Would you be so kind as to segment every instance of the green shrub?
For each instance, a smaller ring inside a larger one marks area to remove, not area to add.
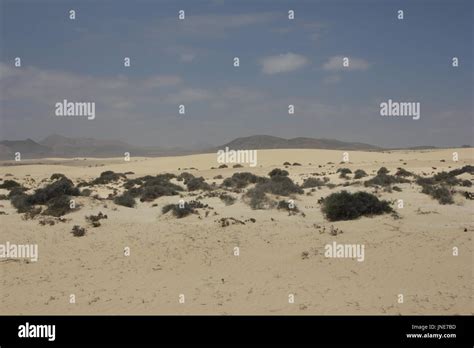
[[[70,207],[70,197],[66,195],[60,195],[62,196],[58,196],[54,197],[47,202],[47,208],[43,213],[43,215],[51,215],[49,216],[59,217],[64,215],[68,213],[72,210]]]
[[[359,179],[367,176],[367,174],[364,170],[360,169],[356,169],[358,170],[355,170],[354,175],[354,179]]]
[[[177,218],[182,218],[188,216],[188,215],[197,213],[196,209],[201,208],[205,208],[209,206],[197,201],[192,200],[194,201],[186,202],[182,206],[181,208],[179,204],[171,204],[165,205],[162,209],[162,213],[165,214],[169,212],[170,211],[172,211],[173,216]]]
[[[322,180],[318,178],[307,178],[303,183],[301,186],[303,188],[323,187],[326,183]]]
[[[348,179],[347,174],[351,174],[353,172],[348,168],[340,168],[335,172],[340,173],[339,177],[342,178]]]
[[[397,168],[397,173],[396,171],[395,176],[401,176],[403,177],[414,176],[414,174],[408,171],[403,168],[399,167],[401,168]]]
[[[120,196],[118,196],[114,199],[114,203],[118,205],[121,205],[126,207],[130,207],[130,208],[134,207],[136,203],[134,198],[130,193],[126,192]]]
[[[288,176],[289,174],[289,172],[288,171],[277,168],[274,169],[268,173],[268,175],[270,178],[278,176]]]
[[[438,200],[439,203],[443,205],[448,204],[452,204],[454,203],[451,191],[446,187],[444,186],[436,186],[424,185],[422,188],[422,192],[431,196],[435,199]]]
[[[202,190],[210,190],[211,188],[209,184],[204,181],[206,180],[202,177],[196,178],[197,177],[190,179],[186,184],[189,191]]]
[[[223,187],[232,188],[236,188],[238,189],[247,187],[249,184],[253,184],[258,182],[262,182],[269,179],[262,178],[255,175],[249,172],[238,172],[240,173],[235,173],[229,178],[223,179],[225,180],[221,183]]]
[[[273,175],[270,180],[262,183],[257,183],[257,188],[267,193],[271,193],[277,195],[287,196],[291,194],[300,194],[304,193],[303,189],[296,185],[289,177],[285,176]]]
[[[5,180],[1,185],[0,183],[0,188],[10,190],[14,188],[21,187],[21,185],[17,182],[13,180]]]
[[[331,221],[348,220],[356,219],[362,216],[380,215],[380,214],[392,212],[392,209],[387,201],[380,201],[376,196],[366,192],[361,191],[352,194],[346,191],[343,191],[331,194],[322,201],[322,211],[326,218]]]
[[[81,237],[85,235],[86,233],[86,232],[85,228],[83,228],[77,225],[74,225],[72,230],[71,233],[72,233],[74,237]]]
[[[236,200],[236,198],[232,196],[225,193],[222,193],[219,197],[224,203],[227,206],[234,204]]]

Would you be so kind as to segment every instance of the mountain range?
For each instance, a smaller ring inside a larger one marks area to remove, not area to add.
[[[259,135],[237,138],[221,146],[215,147],[189,149],[179,148],[147,147],[134,146],[119,140],[101,140],[93,138],[74,138],[53,134],[37,142],[31,139],[21,140],[8,140],[0,141],[0,159],[4,160],[13,159],[16,152],[20,152],[23,159],[51,157],[118,157],[123,156],[125,152],[129,152],[133,156],[148,156],[153,157],[186,155],[200,153],[211,153],[227,147],[234,150],[259,149],[321,149],[344,150],[375,151],[385,150],[380,147],[358,142],[347,142],[331,139],[322,139],[302,137],[287,139],[279,137],[266,135]],[[422,147],[427,149],[432,147]]]

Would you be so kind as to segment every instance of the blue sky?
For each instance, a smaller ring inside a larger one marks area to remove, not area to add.
[[[426,145],[449,146],[472,144],[473,90],[473,1],[374,1],[286,1],[272,0],[232,1],[228,0],[190,1],[1,1],[0,74],[1,98],[0,139],[23,139],[29,137],[38,140],[52,133],[73,136],[121,139],[137,145],[181,146],[188,147],[198,144],[220,144],[240,136],[267,134],[286,137],[303,136],[365,142],[386,147]],[[54,104],[64,99],[96,102],[95,120],[54,117]],[[379,103],[388,100],[421,102],[421,118],[382,118],[379,113]],[[352,65],[348,70],[337,65],[341,57],[349,57]],[[459,57],[460,66],[454,69],[450,63],[453,56]],[[22,57],[22,68],[13,67],[14,57]],[[288,104],[295,104],[296,115],[287,115]],[[186,19],[180,22],[176,15],[181,9],[186,11]],[[123,67],[123,57],[131,57],[131,68]],[[186,105],[186,115],[178,115],[178,104]],[[76,10],[76,20],[70,20],[67,13],[71,9]],[[295,21],[288,20],[287,14],[290,9],[295,11]],[[242,66],[234,69],[232,59],[237,56]],[[405,20],[397,20],[397,12],[404,9]]]

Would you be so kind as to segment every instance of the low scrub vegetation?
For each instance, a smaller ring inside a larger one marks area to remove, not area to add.
[[[331,221],[348,220],[356,219],[362,216],[367,216],[378,215],[392,212],[393,210],[390,206],[389,202],[384,200],[379,200],[376,196],[366,192],[361,191],[354,193],[350,193],[346,191],[342,191],[330,195],[322,200],[322,211],[326,218]]]

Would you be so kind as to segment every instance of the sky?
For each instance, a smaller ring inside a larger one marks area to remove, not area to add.
[[[285,137],[311,137],[363,142],[384,147],[398,147],[431,145],[445,147],[473,144],[473,0],[408,0],[404,1],[354,0],[192,0],[118,1],[0,0],[0,140],[41,139],[54,133],[66,136],[122,140],[134,145],[192,148],[209,145],[220,145],[238,137],[263,134]],[[420,103],[421,115],[419,120],[408,117],[381,117],[380,103],[388,100]],[[95,102],[95,119],[55,116],[55,104],[64,100],[75,102]],[[131,67],[124,67],[124,57],[131,57]],[[342,57],[349,57],[349,67],[342,67]],[[452,67],[452,57],[459,57],[459,67]],[[179,104],[185,105],[185,115],[177,113]],[[185,10],[185,20],[178,20],[179,10]],[[289,104],[295,105],[295,114],[288,115]],[[295,12],[294,20],[287,19],[289,9]],[[77,13],[74,21],[68,17],[71,9]],[[15,57],[21,57],[21,67],[15,67]],[[404,20],[397,19],[399,9],[404,11]],[[240,67],[234,67],[234,57],[240,58]]]

